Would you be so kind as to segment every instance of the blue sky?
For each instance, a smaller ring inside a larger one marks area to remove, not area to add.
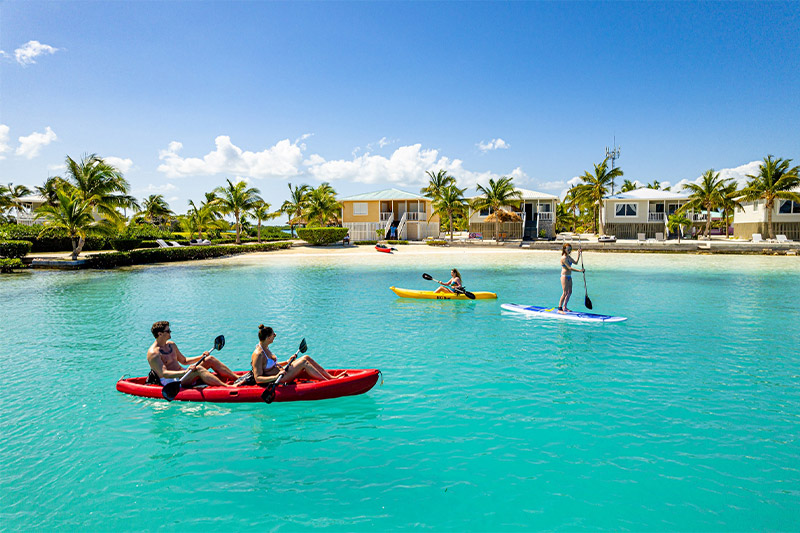
[[[34,186],[63,171],[64,158],[95,152],[120,166],[138,198],[161,192],[178,212],[227,179],[247,179],[275,207],[287,197],[287,182],[316,184],[328,180],[342,196],[392,187],[415,191],[425,183],[425,170],[448,169],[464,187],[509,174],[520,187],[558,194],[577,176],[601,161],[614,139],[623,148],[618,162],[628,179],[674,183],[695,179],[710,167],[740,178],[768,154],[798,160],[800,146],[800,3],[603,3],[243,2],[49,2],[4,0],[0,7],[0,180]]]

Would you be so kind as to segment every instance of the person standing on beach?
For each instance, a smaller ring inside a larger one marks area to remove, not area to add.
[[[175,381],[181,380],[187,370],[191,371],[182,382],[187,386],[199,379],[204,383],[210,386],[231,387],[217,376],[221,376],[230,380],[235,380],[238,376],[214,356],[209,356],[209,350],[199,356],[188,358],[181,353],[174,341],[171,340],[171,329],[168,321],[158,321],[152,325],[151,332],[156,339],[148,350],[147,359],[151,369],[151,375],[155,375],[162,386]],[[180,365],[190,365],[186,370]],[[216,374],[209,372],[209,368],[213,369]]]
[[[572,267],[580,260],[581,254],[580,250],[576,261],[571,258],[572,245],[565,243],[562,248],[561,265],[561,281],[563,292],[559,302],[558,313],[572,312],[567,307],[567,305],[572,293],[572,280],[571,276],[572,272],[584,272],[583,269]]]

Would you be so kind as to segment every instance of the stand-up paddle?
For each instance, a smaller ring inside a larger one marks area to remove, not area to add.
[[[192,372],[189,370],[177,381],[171,382],[163,386],[161,393],[164,398],[169,402],[175,399],[181,389],[183,379],[187,377]],[[223,335],[219,335],[214,341],[214,346],[210,352],[215,350],[219,351],[225,346],[225,339]],[[200,360],[193,364],[192,366],[196,367],[202,363],[206,356],[203,356]]]
[[[261,396],[263,401],[268,404],[272,403],[275,397],[275,389],[282,378],[293,362],[300,353],[305,353],[307,350],[307,344],[305,338],[303,338],[297,351],[287,362],[285,366],[281,371],[273,382],[267,386]]]
[[[472,292],[466,291],[463,287],[459,288],[455,287],[449,287],[457,294],[461,294],[465,295],[469,299],[474,300],[475,296]],[[422,274],[423,279],[431,281],[435,281],[443,286],[445,284],[433,278],[427,272]]]
[[[585,272],[585,268],[584,268],[582,251],[581,242],[580,236],[578,237],[579,247],[579,251],[581,259],[581,267],[583,271],[583,275],[585,290],[585,307],[590,310],[592,310],[592,303],[588,295],[588,290],[586,282]]]

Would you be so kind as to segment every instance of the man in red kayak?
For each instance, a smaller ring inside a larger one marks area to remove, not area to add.
[[[147,352],[147,359],[151,369],[149,381],[153,377],[157,378],[162,386],[181,379],[187,370],[191,371],[183,381],[184,386],[190,384],[198,379],[210,386],[217,386],[228,387],[232,386],[221,380],[217,375],[221,376],[230,380],[234,380],[238,377],[225,365],[207,351],[199,356],[187,358],[180,351],[175,343],[171,339],[171,329],[168,321],[160,321],[153,324],[151,330],[155,340]],[[183,369],[182,365],[190,365],[188,369]],[[216,374],[209,372],[210,367]],[[202,363],[196,364],[204,357]]]

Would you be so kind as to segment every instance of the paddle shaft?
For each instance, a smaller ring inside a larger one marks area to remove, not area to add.
[[[423,274],[423,278],[427,280],[435,281],[441,285],[450,287],[453,292],[457,294],[462,294],[466,296],[470,299],[475,299],[475,295],[462,287],[459,288],[453,287],[440,281],[433,278],[428,274]]]
[[[591,301],[588,296],[588,289],[586,281],[585,270],[583,259],[582,249],[580,236],[578,240],[579,244],[579,252],[581,260],[581,266],[583,277],[585,289],[585,307],[591,310],[592,309],[592,305]]]

